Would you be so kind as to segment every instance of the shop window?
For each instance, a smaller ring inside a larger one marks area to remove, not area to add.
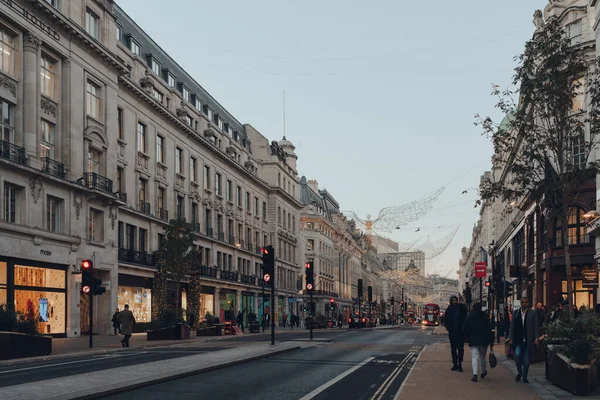
[[[6,304],[7,302],[7,267],[8,267],[6,262],[0,262],[0,304]]]
[[[585,214],[584,210],[578,207],[572,207],[569,211],[567,231],[567,239],[569,245],[576,244],[585,244],[589,242],[589,237],[586,231],[586,223],[584,215]],[[561,222],[557,220],[555,230],[555,238],[556,246],[563,246],[562,227]]]
[[[104,216],[102,211],[95,209],[90,208],[89,213],[89,241],[99,243],[103,242],[104,238]]]
[[[593,307],[594,303],[594,297],[592,288],[584,288],[582,279],[573,279],[572,283],[573,295],[573,304],[579,308],[584,305],[587,308]],[[566,300],[567,298],[567,281],[563,279],[562,284],[562,298]]]
[[[205,321],[205,317],[207,313],[213,314],[214,312],[214,295],[212,294],[201,294],[200,297],[200,315],[202,316],[202,320]]]
[[[151,290],[139,287],[119,286],[118,293],[118,306],[119,310],[123,310],[126,303],[134,315],[136,322],[151,322]]]

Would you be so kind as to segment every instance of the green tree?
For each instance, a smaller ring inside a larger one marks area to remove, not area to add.
[[[498,124],[488,117],[476,116],[476,125],[481,126],[494,145],[496,160],[504,170],[499,181],[490,180],[482,182],[479,189],[482,200],[498,200],[518,203],[525,200],[538,202],[547,218],[548,226],[554,226],[551,222],[556,221],[557,226],[567,227],[572,205],[579,200],[583,183],[590,181],[599,171],[599,162],[592,156],[598,143],[600,90],[597,62],[584,46],[572,44],[557,18],[550,18],[525,45],[524,52],[515,58],[518,64],[513,79],[513,86],[518,89],[502,91],[495,85],[492,94],[498,98],[497,106],[507,117],[504,124]],[[569,304],[572,304],[572,280],[569,239],[566,228],[560,230],[561,234],[554,243],[563,247],[564,252]]]
[[[182,220],[173,220],[164,228],[165,236],[156,255],[159,279],[165,286],[167,279],[176,282],[176,306],[174,310],[178,318],[180,315],[180,308],[179,295],[181,283],[191,272],[192,268],[197,257],[197,251],[194,246],[194,234],[191,225]],[[168,299],[158,299],[158,303],[165,306]],[[166,297],[168,292],[167,290],[160,290],[158,294]],[[159,310],[160,313],[165,310]]]

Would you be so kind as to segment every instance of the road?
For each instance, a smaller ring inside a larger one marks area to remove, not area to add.
[[[109,400],[128,400],[132,398],[157,399],[174,398],[185,399],[210,398],[217,399],[240,398],[261,400],[278,399],[323,400],[327,399],[386,400],[393,399],[424,345],[440,341],[439,336],[430,335],[432,328],[409,328],[365,331],[343,331],[332,337],[332,342],[324,342],[315,347],[308,348],[203,374],[149,386],[105,398]]]

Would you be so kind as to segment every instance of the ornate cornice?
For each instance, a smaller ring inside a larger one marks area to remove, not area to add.
[[[25,35],[24,34],[23,45],[24,49],[36,52],[38,51],[41,45],[41,39],[35,35],[29,33]]]
[[[0,87],[3,87],[7,89],[12,95],[16,96],[16,91],[17,87],[15,83],[10,79],[9,78],[4,76],[0,73]]]
[[[47,114],[56,117],[57,112],[57,108],[55,104],[51,101],[47,99],[43,98],[42,98],[40,102],[40,106],[43,111]]]

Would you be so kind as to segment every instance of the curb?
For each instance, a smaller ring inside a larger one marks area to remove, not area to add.
[[[100,399],[109,396],[138,389],[144,387],[166,382],[200,374],[222,369],[274,356],[294,351],[302,348],[301,346],[297,346],[286,349],[278,350],[271,353],[259,355],[244,359],[228,362],[221,364],[208,367],[203,367],[189,371],[184,372],[170,376],[155,379],[151,379],[146,381],[127,385],[117,388],[110,389],[95,393],[79,396],[69,397],[69,399],[86,400]]]

